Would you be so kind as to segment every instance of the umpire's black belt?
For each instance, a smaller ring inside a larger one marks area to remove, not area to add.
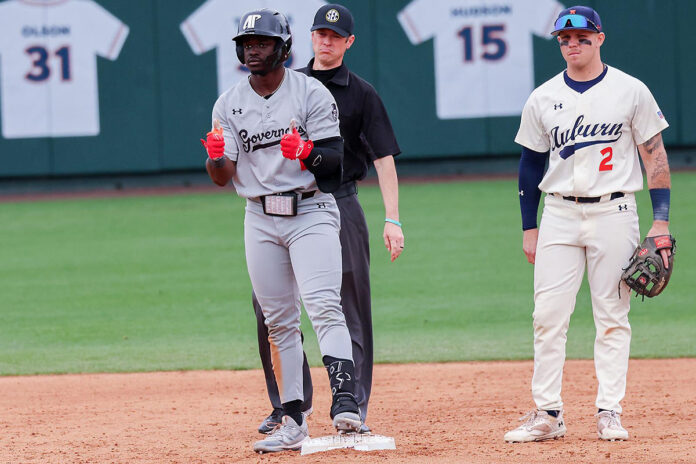
[[[334,193],[333,191],[333,196],[337,199],[345,197],[352,195],[357,194],[357,186],[356,182],[350,182],[342,184]]]
[[[608,200],[613,200],[619,198],[624,197],[624,192],[615,192],[610,194],[607,199],[606,196],[592,197],[586,197],[564,196],[562,197],[564,200],[573,201],[577,203],[595,203],[599,202],[603,199]],[[554,196],[561,196],[558,194],[554,194]]]

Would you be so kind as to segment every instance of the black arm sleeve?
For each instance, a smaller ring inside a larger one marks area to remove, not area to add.
[[[339,137],[325,139],[314,141],[314,148],[303,162],[309,171],[316,175],[324,176],[333,173],[342,165],[344,149],[343,139]]]
[[[521,213],[522,217],[522,229],[525,230],[537,228],[537,215],[541,192],[538,187],[544,175],[544,169],[549,152],[541,153],[523,147],[519,166],[518,189]]]
[[[314,141],[314,147],[307,158],[303,162],[307,168],[315,177],[318,187],[322,192],[331,193],[337,190],[341,186],[343,171],[343,148],[344,146],[342,137],[335,137],[331,138]]]

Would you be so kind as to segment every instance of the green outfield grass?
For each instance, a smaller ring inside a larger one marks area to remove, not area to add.
[[[64,200],[0,204],[0,374],[197,369],[238,369],[259,367],[255,329],[243,248],[243,201],[230,193]],[[377,362],[424,362],[465,360],[526,359],[532,358],[532,269],[522,253],[516,180],[475,181],[401,185],[401,213],[406,239],[405,253],[392,264],[382,243],[383,209],[377,186],[360,187],[360,196],[371,228],[373,308]],[[633,357],[673,357],[696,356],[696,310],[689,288],[696,280],[696,210],[689,199],[696,188],[695,173],[674,173],[671,229],[679,241],[674,275],[667,291],[655,300],[633,299],[631,318],[633,329]],[[568,355],[574,358],[591,358],[594,333],[587,283],[582,286],[569,334]],[[321,364],[316,340],[305,317],[306,349],[313,365]],[[642,234],[650,227],[651,211],[648,192],[639,193]]]

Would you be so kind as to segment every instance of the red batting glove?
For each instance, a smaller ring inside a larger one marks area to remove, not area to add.
[[[309,155],[313,148],[313,142],[309,140],[305,142],[301,139],[297,130],[294,127],[291,134],[286,134],[281,138],[280,145],[283,156],[289,159],[293,160],[297,159],[302,160],[306,159]]]
[[[207,133],[207,139],[201,139],[201,144],[205,147],[209,157],[213,160],[217,160],[224,156],[224,147],[225,145],[222,127],[218,127]]]

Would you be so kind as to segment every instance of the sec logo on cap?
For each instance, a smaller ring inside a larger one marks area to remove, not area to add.
[[[338,11],[335,9],[330,9],[326,14],[325,16],[327,21],[334,23],[338,21],[340,16]]]

